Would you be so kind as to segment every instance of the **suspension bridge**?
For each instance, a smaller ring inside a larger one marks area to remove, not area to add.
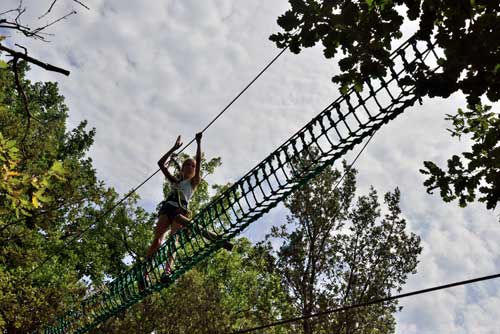
[[[105,289],[86,298],[74,309],[60,317],[52,324],[42,329],[45,334],[72,333],[86,333],[108,319],[124,311],[150,294],[165,288],[198,263],[223,247],[227,242],[276,206],[288,196],[367,138],[420,100],[419,90],[413,79],[417,76],[423,78],[439,69],[437,52],[434,44],[429,41],[417,41],[413,36],[390,54],[393,65],[388,68],[384,78],[364,78],[363,90],[352,88],[338,98],[278,148],[204,208],[194,218],[191,224],[170,237],[151,259],[135,265],[107,285]],[[167,261],[175,253],[175,264],[168,281],[161,280]],[[305,155],[315,156],[315,161],[304,164],[300,158]],[[217,235],[215,239],[206,239],[207,232]],[[149,273],[144,279],[144,272]]]

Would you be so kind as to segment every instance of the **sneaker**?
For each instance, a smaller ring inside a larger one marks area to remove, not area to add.
[[[160,279],[160,282],[163,284],[167,284],[171,282],[171,276],[166,274],[163,274]]]
[[[163,274],[160,278],[160,282],[163,284],[167,284],[170,283],[171,280],[172,270],[169,266],[167,266]]]

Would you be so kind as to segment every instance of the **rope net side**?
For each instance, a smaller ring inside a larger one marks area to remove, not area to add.
[[[107,289],[87,298],[75,309],[58,318],[53,325],[42,329],[45,334],[72,333],[85,333],[109,318],[121,313],[147,296],[170,285],[185,272],[221,248],[231,239],[282,201],[289,195],[333,163],[347,152],[418,101],[420,97],[413,80],[415,76],[423,77],[439,69],[438,62],[439,58],[434,44],[410,38],[391,54],[394,65],[389,68],[385,77],[379,79],[365,78],[362,92],[353,88],[338,98],[277,149],[203,209],[193,219],[193,223],[170,237],[151,260],[137,264],[107,285]],[[175,262],[170,281],[163,283],[161,279],[167,261],[175,253]],[[314,152],[315,161],[308,165],[296,164],[298,157]],[[144,271],[148,273],[146,288],[139,289]],[[205,238],[210,234],[216,234],[217,238]]]

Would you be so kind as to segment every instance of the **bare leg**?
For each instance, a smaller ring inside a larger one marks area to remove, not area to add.
[[[171,226],[170,235],[174,235],[177,231],[183,228],[183,225],[178,223],[178,217],[176,217],[175,219],[174,217],[174,221]],[[171,253],[173,254],[169,257],[166,269],[168,271],[172,268],[175,260],[175,253]],[[179,242],[178,241],[178,236],[176,236],[175,243]]]
[[[186,215],[179,214],[171,221],[167,215],[162,215],[160,216],[156,226],[153,241],[149,248],[147,252],[147,258],[151,258],[156,251],[160,248],[164,240],[165,234],[170,226],[170,231],[169,235],[174,235],[178,230],[183,228],[187,226],[192,220]],[[175,260],[175,252],[169,258],[165,268],[165,272],[168,276],[173,265]],[[201,230],[202,235],[209,240],[213,241],[218,237],[215,233],[205,230]],[[232,243],[227,242],[223,247],[230,251],[233,247]],[[144,273],[144,278],[147,282],[148,278],[148,274],[146,270]],[[178,236],[176,236],[175,242],[178,243]]]
[[[160,247],[163,242],[166,232],[171,224],[170,219],[165,215],[160,215],[157,223],[155,228],[153,240],[147,252],[146,257],[149,260],[153,255]],[[140,290],[143,290],[148,283],[149,278],[148,274],[148,270],[146,266],[143,273],[143,277],[139,284]]]
[[[171,223],[170,219],[165,215],[160,215],[159,219],[155,228],[155,231],[153,241],[149,248],[147,252],[147,258],[150,258],[160,247],[163,242],[165,234]]]

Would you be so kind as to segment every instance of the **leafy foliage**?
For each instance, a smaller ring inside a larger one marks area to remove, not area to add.
[[[448,97],[451,93],[460,90],[469,97],[469,102],[475,104],[479,102],[479,97],[485,94],[494,102],[500,97],[500,77],[498,73],[498,61],[500,54],[499,41],[496,35],[496,30],[500,23],[500,19],[497,14],[500,8],[500,3],[493,1],[465,1],[447,0],[443,1],[421,0],[333,0],[329,1],[301,0],[289,0],[291,8],[279,17],[277,21],[284,31],[271,35],[270,39],[281,48],[288,46],[292,52],[299,53],[302,48],[311,47],[321,41],[325,57],[332,58],[341,50],[344,56],[339,62],[341,73],[333,77],[333,81],[345,87],[357,84],[363,76],[378,77],[385,74],[387,66],[392,65],[389,57],[391,49],[391,42],[402,37],[401,26],[406,18],[419,23],[417,38],[427,40],[434,34],[438,44],[444,51],[445,57],[442,61],[444,72],[440,74],[433,74],[427,81],[418,83],[424,95]]]
[[[439,60],[442,70],[434,73],[428,66],[422,66],[411,80],[421,96],[446,98],[457,91],[463,93],[467,98],[469,112],[458,111],[455,120],[473,123],[481,119],[483,124],[489,122],[488,128],[499,130],[494,117],[484,117],[479,111],[482,99],[486,98],[493,102],[500,100],[500,40],[497,33],[500,26],[500,2],[485,0],[332,0],[325,1],[311,0],[289,0],[291,8],[278,18],[277,22],[283,30],[269,36],[279,48],[289,47],[291,51],[298,54],[303,49],[321,43],[326,58],[332,58],[340,54],[339,66],[341,72],[333,76],[332,81],[339,84],[341,93],[353,86],[361,90],[364,77],[378,78],[385,75],[388,67],[392,65],[389,55],[394,41],[402,37],[401,27],[406,20],[418,22],[415,38],[429,41],[432,36],[445,56]],[[444,200],[449,201],[458,197],[461,206],[474,199],[477,190],[484,195],[479,199],[485,201],[489,209],[493,209],[500,198],[498,191],[498,178],[494,176],[497,150],[480,152],[482,148],[498,146],[498,136],[490,134],[487,143],[481,143],[482,138],[480,133],[472,139],[477,143],[464,157],[470,162],[467,168],[463,167],[458,157],[454,156],[449,161],[449,173],[445,173],[432,162],[425,162],[426,172],[430,177],[425,184],[430,191],[439,187]],[[482,187],[480,179],[487,184]]]
[[[14,211],[16,218],[20,218],[20,215],[31,216],[30,212],[40,207],[45,203],[49,203],[53,198],[45,194],[50,187],[51,182],[53,178],[64,179],[64,168],[60,162],[56,161],[46,173],[40,176],[28,175],[16,171],[19,160],[19,150],[16,146],[15,140],[6,140],[0,132],[0,187],[1,191],[0,196],[0,228],[7,224],[2,217]]]
[[[447,119],[453,122],[453,129],[449,130],[454,137],[470,136],[474,143],[470,152],[463,152],[461,157],[455,155],[447,161],[448,170],[444,171],[431,161],[424,161],[425,169],[421,170],[422,174],[430,175],[424,184],[431,194],[435,189],[439,189],[442,198],[447,202],[458,199],[461,207],[465,206],[476,199],[476,189],[481,194],[478,200],[486,203],[487,209],[494,209],[500,200],[500,114],[491,112],[491,106],[476,105],[475,111],[464,111],[460,109],[456,115],[448,115]]]

